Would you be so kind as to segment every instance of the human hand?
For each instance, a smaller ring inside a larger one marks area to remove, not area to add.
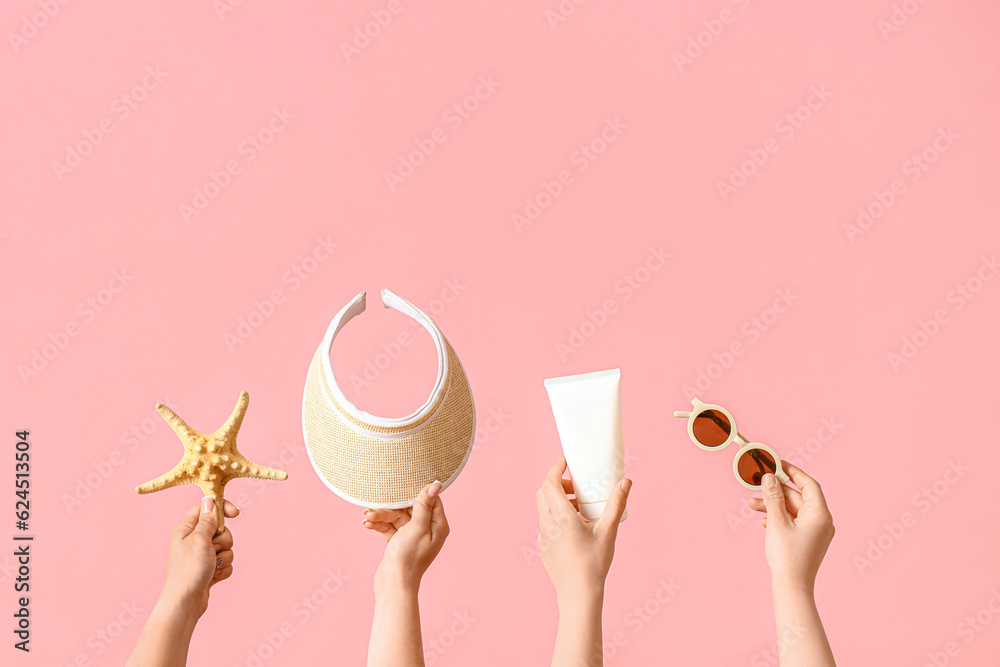
[[[376,573],[376,586],[385,579],[414,589],[418,588],[421,578],[441,549],[450,531],[440,496],[441,483],[437,481],[422,488],[411,508],[366,510],[363,525],[367,528],[381,533],[387,543],[383,558]]]
[[[213,500],[205,497],[200,504],[192,507],[172,529],[168,551],[165,579],[160,600],[172,608],[182,610],[197,620],[207,610],[210,588],[215,584],[230,577],[233,571],[233,537],[228,527],[216,536],[218,520]],[[229,501],[225,501],[224,510],[226,518],[235,518],[241,511]]]
[[[762,483],[763,498],[749,498],[748,503],[751,508],[768,514],[761,520],[766,529],[765,552],[774,582],[812,592],[818,570],[835,532],[833,521],[820,485],[799,468],[783,460],[781,464],[798,490],[778,483],[773,474],[765,474]]]
[[[562,477],[566,469],[565,457],[561,457],[550,470],[536,496],[539,515],[538,549],[543,563],[552,581],[561,602],[577,600],[582,596],[603,594],[605,581],[611,565],[620,520],[625,508],[632,481],[626,477],[617,484],[598,521],[589,521],[579,513],[576,501],[568,498],[568,494],[573,492],[571,480]]]

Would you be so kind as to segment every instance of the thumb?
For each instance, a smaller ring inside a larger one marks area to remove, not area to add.
[[[213,499],[207,496],[202,499],[200,508],[200,512],[197,524],[191,534],[204,536],[207,540],[211,541],[215,534],[218,526],[218,519]]]
[[[763,476],[762,485],[763,501],[765,505],[767,514],[771,522],[778,521],[783,523],[788,521],[789,517],[785,502],[782,486],[777,479],[772,473],[767,473]]]
[[[616,536],[619,524],[626,507],[627,500],[632,484],[632,479],[624,478],[616,485],[610,498],[609,498],[598,522],[598,529],[609,532],[612,536]]]
[[[421,490],[414,502],[411,515],[411,522],[415,522],[420,529],[425,532],[429,531],[435,505],[438,501],[436,496],[441,491],[441,483],[436,481]]]

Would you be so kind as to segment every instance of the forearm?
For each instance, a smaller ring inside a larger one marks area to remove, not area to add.
[[[418,600],[419,582],[409,582],[393,577],[380,577],[376,575],[375,595],[376,600],[367,661],[368,667],[424,667]]]
[[[161,598],[154,607],[142,631],[126,667],[181,667],[185,665],[191,639],[199,615],[193,610],[193,606],[171,601]]]
[[[602,588],[578,596],[559,600],[559,621],[555,646],[552,662],[552,667],[602,667],[603,660],[602,614],[604,595]]]
[[[835,660],[816,605],[812,585],[795,584],[775,578],[772,582],[779,660],[781,667],[835,667]]]

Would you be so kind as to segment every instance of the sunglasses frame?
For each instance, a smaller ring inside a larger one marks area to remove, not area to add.
[[[753,485],[745,481],[739,473],[738,464],[743,453],[752,449],[762,450],[771,456],[776,465],[775,475],[781,484],[787,484],[790,480],[788,476],[783,470],[781,460],[775,451],[766,445],[758,442],[752,442],[738,432],[736,422],[731,412],[719,405],[705,403],[696,398],[692,398],[693,411],[675,411],[674,416],[680,418],[687,418],[687,431],[690,439],[700,448],[707,451],[718,451],[726,448],[736,441],[740,441],[740,447],[733,462],[733,471],[736,478],[743,486],[755,491],[761,490],[761,485]],[[694,433],[694,423],[696,416],[708,410],[715,410],[723,414],[728,420],[731,427],[728,439],[719,445],[714,447],[705,445],[698,440]]]

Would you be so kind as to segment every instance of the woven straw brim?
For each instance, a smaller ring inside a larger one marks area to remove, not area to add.
[[[367,508],[397,508],[410,506],[422,487],[436,480],[447,486],[460,472],[471,451],[475,430],[475,413],[471,391],[460,361],[446,340],[449,373],[443,394],[434,408],[418,422],[398,427],[375,426],[362,421],[347,412],[333,397],[323,373],[322,346],[314,355],[307,378],[303,402],[303,427],[307,450],[316,471],[329,488],[348,501]],[[370,434],[359,432],[351,423]]]

